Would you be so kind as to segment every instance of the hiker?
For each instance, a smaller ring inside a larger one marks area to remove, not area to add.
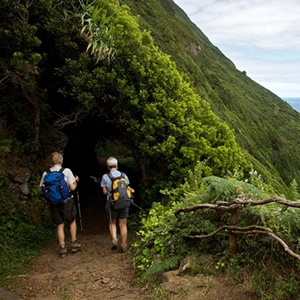
[[[76,219],[77,213],[76,206],[74,202],[74,198],[71,192],[76,189],[79,178],[78,176],[74,176],[71,170],[67,168],[62,168],[63,161],[63,157],[59,152],[54,152],[51,156],[52,167],[50,169],[51,172],[44,172],[41,179],[40,186],[42,188],[45,184],[45,177],[47,173],[63,173],[65,182],[67,183],[67,197],[63,200],[58,203],[53,204],[53,202],[49,201],[50,211],[53,223],[57,226],[57,236],[60,249],[60,257],[62,258],[66,256],[67,252],[67,248],[65,242],[64,222],[66,221],[69,226],[70,230],[71,242],[71,252],[74,253],[80,250],[81,246],[77,240],[77,226]]]
[[[117,159],[113,157],[109,157],[107,161],[107,166],[109,170],[109,173],[103,175],[101,181],[101,185],[103,192],[103,194],[107,196],[106,206],[106,210],[107,216],[109,220],[109,228],[112,239],[112,245],[111,250],[115,250],[118,248],[117,227],[117,222],[118,222],[121,238],[121,245],[120,251],[124,253],[128,250],[127,239],[127,221],[129,210],[129,206],[124,208],[119,209],[115,209],[111,203],[112,191],[112,178],[116,178],[121,176],[123,174],[129,185],[129,180],[126,174],[119,171],[118,168],[118,163]],[[134,189],[129,187],[130,192],[134,194]]]

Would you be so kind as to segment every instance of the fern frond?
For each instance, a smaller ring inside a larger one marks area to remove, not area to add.
[[[164,272],[175,268],[179,266],[180,257],[178,256],[171,256],[162,262],[158,259],[154,260],[151,267],[143,274],[144,279],[146,279],[152,276],[158,275]]]
[[[237,189],[242,190],[245,195],[249,194],[250,196],[261,197],[263,195],[262,191],[253,185],[245,182],[232,179],[227,179],[215,176],[209,176],[202,179],[202,182],[206,184],[207,188],[205,197],[204,201],[213,203],[217,201],[231,201],[235,199],[237,195]]]

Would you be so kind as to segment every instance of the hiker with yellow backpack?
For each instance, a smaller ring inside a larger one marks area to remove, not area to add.
[[[117,159],[113,157],[109,157],[107,161],[107,166],[109,170],[109,173],[103,175],[100,184],[102,188],[103,193],[107,196],[106,206],[106,210],[107,216],[109,220],[109,228],[112,239],[112,250],[118,250],[117,224],[119,227],[121,237],[120,252],[125,252],[128,250],[127,239],[127,220],[129,212],[129,207],[133,202],[132,192],[134,194],[134,189],[129,186],[129,180],[126,174],[118,170],[118,163]]]

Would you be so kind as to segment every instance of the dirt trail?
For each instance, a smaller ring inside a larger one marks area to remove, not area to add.
[[[56,243],[52,243],[43,248],[30,269],[24,278],[20,279],[24,286],[19,293],[20,297],[25,300],[47,300],[70,299],[75,300],[82,299],[141,299],[143,295],[140,288],[132,285],[132,281],[134,277],[131,260],[128,253],[119,253],[110,249],[111,245],[111,240],[108,230],[107,221],[104,214],[104,209],[98,201],[87,207],[83,217],[83,232],[78,228],[78,239],[82,246],[82,251],[73,254],[69,252],[66,258],[61,259],[58,254],[58,247]]]

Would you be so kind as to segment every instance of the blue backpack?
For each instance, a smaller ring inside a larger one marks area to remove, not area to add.
[[[63,175],[64,168],[62,168],[58,171],[47,171],[47,173],[44,178],[44,182],[42,188],[42,192],[45,199],[47,201],[51,204],[58,205],[63,203],[63,200],[65,200],[69,198],[69,188],[67,182],[65,181],[64,174]]]

